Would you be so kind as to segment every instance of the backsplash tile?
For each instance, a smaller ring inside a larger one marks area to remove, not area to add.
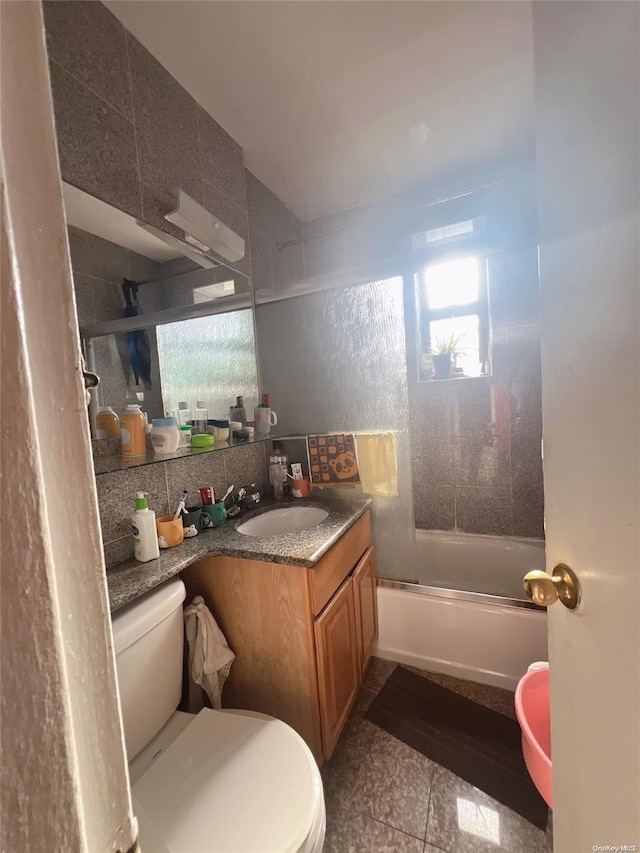
[[[129,535],[104,543],[104,556],[106,568],[109,569],[133,557],[134,552],[132,536],[130,532]]]
[[[154,510],[158,516],[168,513],[169,509],[165,463],[157,463],[100,475],[97,478],[97,486],[103,541],[108,542],[130,534],[130,516],[135,509],[134,503],[137,490],[148,493],[149,507]]]
[[[265,462],[265,450],[268,442],[260,442],[240,447],[232,448],[223,452],[224,462],[225,482],[227,487],[232,484],[237,488],[255,482],[259,490],[263,493],[267,491],[267,468]]]
[[[259,442],[254,444],[220,450],[99,475],[96,479],[106,566],[110,568],[133,555],[130,518],[135,509],[134,503],[136,491],[140,490],[148,493],[149,506],[158,516],[174,512],[183,489],[188,491],[188,505],[201,505],[198,489],[202,486],[213,485],[220,499],[229,485],[234,484],[236,488],[255,482],[264,494],[268,490],[265,454],[268,442]]]
[[[168,492],[170,505],[174,510],[177,505],[180,494],[185,489],[188,493],[188,502],[190,506],[200,504],[200,497],[198,489],[203,486],[210,485],[214,487],[217,497],[222,497],[227,486],[225,474],[224,457],[230,450],[209,452],[186,458],[168,461],[166,465]]]

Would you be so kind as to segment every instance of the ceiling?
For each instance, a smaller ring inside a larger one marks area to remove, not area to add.
[[[451,2],[384,0],[377,2],[309,0],[208,0],[107,0],[106,4],[120,20],[244,149],[246,165],[304,221],[392,195],[420,181],[436,181],[459,170],[474,169],[530,146],[533,135],[533,78],[531,8],[530,2]]]

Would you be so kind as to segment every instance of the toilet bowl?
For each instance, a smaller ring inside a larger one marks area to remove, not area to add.
[[[134,811],[138,820],[142,850],[154,853],[321,853],[325,831],[325,808],[320,774],[312,753],[299,735],[282,721],[252,711],[203,709],[197,716],[176,711],[181,692],[183,635],[182,608],[185,592],[182,581],[172,580],[117,613],[113,619],[113,633]]]
[[[550,716],[549,669],[547,664],[537,663],[531,665],[528,671],[520,680],[516,688],[515,699],[516,715],[522,731],[522,750],[525,763],[534,784],[549,807],[553,809]]]

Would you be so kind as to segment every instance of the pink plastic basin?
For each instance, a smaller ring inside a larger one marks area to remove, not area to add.
[[[531,670],[519,681],[515,695],[516,714],[522,731],[522,748],[524,760],[530,775],[537,789],[550,808],[553,808],[550,722],[549,669]]]

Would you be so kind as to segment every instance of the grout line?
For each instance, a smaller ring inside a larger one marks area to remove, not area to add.
[[[405,830],[401,829],[385,820],[373,816],[367,813],[357,810],[356,813],[365,818],[374,822],[388,827],[394,831],[410,838],[414,838],[424,844],[425,842],[425,837],[421,837]],[[425,828],[425,835],[426,833],[426,826]]]
[[[201,190],[202,194],[201,202],[204,207],[205,205],[206,193],[204,169],[204,162],[202,148],[202,139],[200,129],[200,123],[198,111],[198,103],[193,99],[195,105],[196,125],[196,143],[197,147],[200,173],[200,175],[202,186]]]
[[[435,772],[435,767],[432,769],[430,781],[428,802],[427,803],[427,816],[425,825],[424,838],[424,842],[426,846],[427,842],[427,836],[429,825],[430,806],[432,797],[433,788]]]
[[[141,174],[139,149],[137,135],[137,127],[136,123],[134,99],[130,57],[129,46],[129,34],[125,29],[125,46],[127,62],[127,70],[131,103],[131,107],[133,120],[134,138],[134,145],[136,156],[136,161],[138,176],[138,186],[140,205],[140,215],[144,218],[144,211]]]
[[[239,211],[243,214],[247,221],[247,232],[249,228],[248,219],[248,213],[247,209],[240,206],[213,182],[204,176],[204,169],[202,173],[203,184],[207,184],[226,199],[225,200],[235,207]]]
[[[80,84],[83,88],[87,90],[120,116],[132,124],[134,123],[132,118],[126,115],[101,95],[65,67],[60,63],[53,59],[50,59],[50,62],[66,73],[76,82]]]

